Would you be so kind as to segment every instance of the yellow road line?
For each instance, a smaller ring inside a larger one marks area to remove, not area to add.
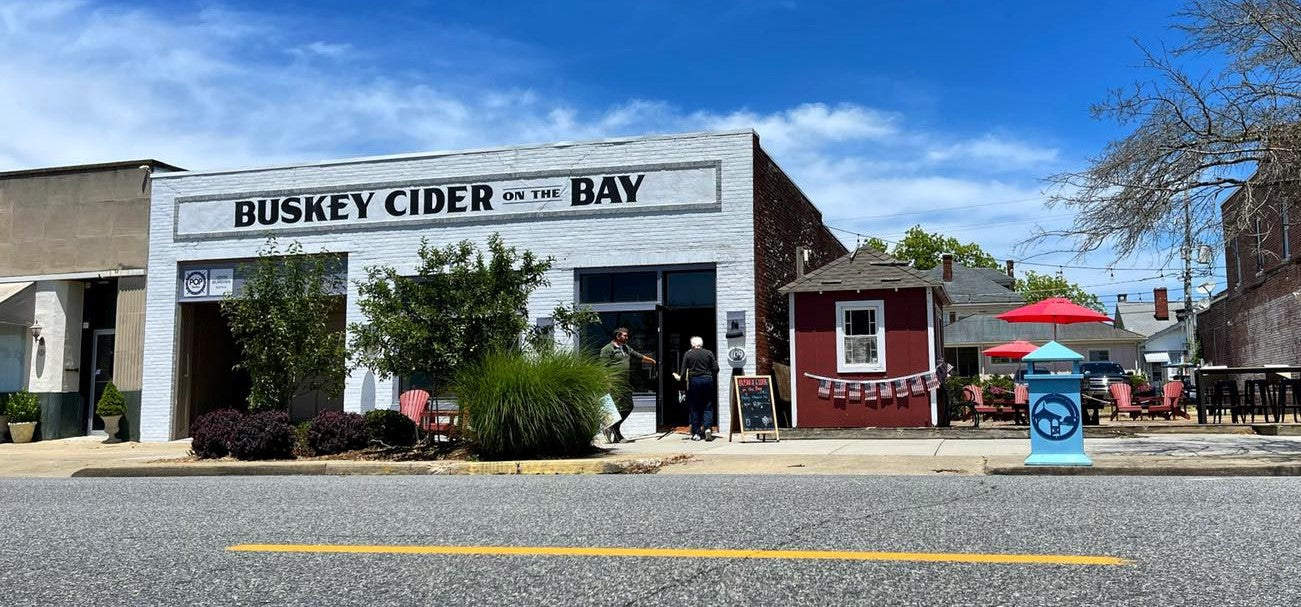
[[[451,546],[290,544],[242,544],[227,547],[228,551],[257,552],[465,555],[494,556],[553,556],[568,557],[583,556],[616,557],[764,559],[882,561],[1002,564],[1086,565],[1118,566],[1134,564],[1132,560],[1114,557],[1081,555],[950,553],[796,550],[769,550],[589,547],[527,546]]]

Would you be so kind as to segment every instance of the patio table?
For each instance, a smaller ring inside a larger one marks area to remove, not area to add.
[[[1269,374],[1282,374],[1301,373],[1301,365],[1287,365],[1283,366],[1224,367],[1206,368],[1200,368],[1195,371],[1194,376],[1197,389],[1198,424],[1207,424],[1205,403],[1210,391],[1202,389],[1204,385],[1203,376],[1220,376],[1266,374],[1266,379],[1273,383],[1284,381],[1278,378],[1269,378]],[[1277,412],[1276,419],[1282,420],[1282,410]]]

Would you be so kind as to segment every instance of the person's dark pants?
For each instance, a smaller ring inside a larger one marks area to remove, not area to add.
[[[716,392],[713,376],[706,375],[690,378],[687,388],[686,395],[691,431],[693,435],[703,436],[705,430],[713,427],[713,411],[710,405]]]
[[[624,438],[620,431],[622,423],[626,420],[633,410],[634,405],[631,393],[614,395],[617,410],[620,416],[619,420],[611,425],[609,429],[613,439],[620,440]]]

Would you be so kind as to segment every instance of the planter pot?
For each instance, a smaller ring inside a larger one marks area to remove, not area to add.
[[[14,443],[27,443],[31,442],[38,422],[11,423],[11,422],[7,424],[11,438]]]
[[[121,415],[115,416],[100,416],[104,423],[105,431],[109,437],[103,443],[110,444],[122,442],[117,436],[119,429],[119,424],[122,417]]]
[[[0,415],[0,443],[6,442],[9,438],[8,423],[8,415]]]

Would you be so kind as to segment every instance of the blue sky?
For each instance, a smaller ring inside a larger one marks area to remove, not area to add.
[[[0,148],[0,170],[149,157],[197,169],[694,130],[755,128],[768,149],[852,245],[855,231],[892,239],[914,224],[980,243],[997,257],[1064,265],[1067,276],[1106,297],[1125,292],[1148,299],[1155,285],[1183,295],[1175,270],[1121,270],[1113,273],[1069,266],[1106,266],[1113,260],[1105,251],[1074,261],[1046,246],[1024,251],[1015,247],[1035,225],[1057,226],[1071,218],[1042,211],[1044,176],[1081,166],[1122,128],[1090,117],[1088,107],[1114,89],[1146,76],[1136,39],[1151,47],[1178,45],[1179,35],[1169,27],[1179,2],[1089,1],[1043,2],[430,2],[0,2]],[[1159,268],[1170,251],[1152,251],[1119,266]],[[1020,265],[1021,269],[1056,271],[1055,267]]]

